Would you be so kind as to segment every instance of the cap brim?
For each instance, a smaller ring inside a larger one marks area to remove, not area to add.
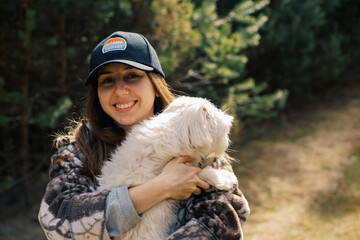
[[[154,71],[154,68],[137,62],[126,60],[111,60],[106,62],[105,62],[95,68],[88,76],[87,81],[86,79],[85,85],[88,85],[93,79],[98,69],[107,64],[112,63],[122,63],[133,67],[144,71]]]
[[[116,60],[116,62],[123,63],[127,65],[132,66],[141,70],[146,71],[153,71],[154,69],[155,68],[142,64],[141,64],[137,62],[126,60]]]

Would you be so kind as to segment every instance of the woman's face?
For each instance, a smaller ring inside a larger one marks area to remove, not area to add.
[[[105,113],[111,117],[114,121],[126,131],[132,126],[145,119],[152,117],[154,113],[154,102],[156,93],[154,87],[149,78],[146,72],[120,63],[111,63],[101,68],[98,72],[98,88],[97,90],[101,106]]]

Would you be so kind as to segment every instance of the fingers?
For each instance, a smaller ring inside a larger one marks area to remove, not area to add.
[[[192,162],[194,160],[189,156],[178,156],[180,157],[176,157],[176,161],[179,163],[180,163]]]
[[[210,185],[206,182],[197,177],[197,183],[196,181],[197,190],[195,190],[194,194],[198,193],[199,195],[201,191],[199,188],[202,188],[206,190],[210,188]],[[180,163],[184,163],[191,162],[194,160],[189,156],[181,156],[177,157],[177,162]],[[195,173],[196,175],[202,170],[198,167],[192,166],[188,166],[195,170]]]
[[[210,185],[208,183],[201,180],[200,180],[198,184],[196,184],[196,186],[194,190],[191,192],[195,195],[199,195],[201,192],[201,188],[205,190],[206,190],[210,188]]]
[[[197,185],[199,187],[204,189],[205,190],[209,189],[210,188],[210,184],[209,184],[206,182],[200,179],[199,180],[199,181]]]
[[[187,164],[193,162],[193,158],[189,156],[178,156],[169,162],[165,167],[161,176],[165,179],[166,184],[164,185],[170,184],[170,188],[166,191],[171,191],[170,197],[176,199],[185,199],[189,198],[192,194],[196,195],[200,194],[202,189],[206,190],[210,188],[209,184],[203,180],[199,178],[198,174],[202,171],[198,166],[192,166],[192,164]]]
[[[196,188],[193,192],[194,195],[199,195],[201,193],[201,189],[200,188]]]
[[[194,191],[192,193],[196,195],[199,195],[201,192],[201,188],[205,190],[209,189],[210,187],[210,186],[207,182],[200,180],[199,181],[196,185],[196,187]]]

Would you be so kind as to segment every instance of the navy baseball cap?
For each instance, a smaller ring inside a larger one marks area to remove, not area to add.
[[[143,35],[136,33],[118,31],[113,33],[98,44],[94,49],[91,55],[89,74],[84,85],[87,85],[92,82],[97,78],[97,71],[103,66],[110,63],[122,63],[144,71],[153,71],[158,73],[165,78],[165,75],[162,69],[157,55],[154,49],[149,42]]]

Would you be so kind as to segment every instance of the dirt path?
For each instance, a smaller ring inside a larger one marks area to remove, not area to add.
[[[341,93],[337,92],[331,103],[324,102],[298,113],[295,120],[288,124],[285,129],[273,129],[269,136],[264,137],[260,140],[252,141],[239,149],[238,158],[242,161],[234,165],[238,173],[240,185],[248,199],[252,210],[249,220],[244,227],[246,240],[325,239],[360,239],[360,122],[360,88],[356,87]]]

